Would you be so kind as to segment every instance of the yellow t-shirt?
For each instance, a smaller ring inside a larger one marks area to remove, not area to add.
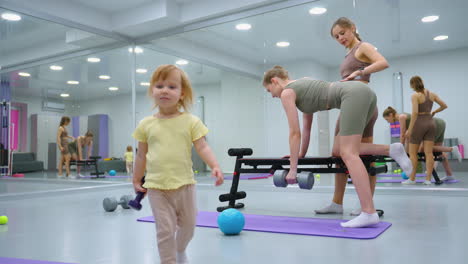
[[[162,189],[165,190],[177,189],[182,186],[196,183],[193,174],[191,154],[192,143],[209,133],[207,127],[203,124],[199,118],[189,113],[183,113],[176,117],[168,119],[161,119],[153,116],[147,117],[140,121],[132,136],[137,140],[148,144],[148,150],[146,156],[146,172],[144,188]]]
[[[133,152],[125,152],[124,157],[127,163],[128,162],[133,162]]]

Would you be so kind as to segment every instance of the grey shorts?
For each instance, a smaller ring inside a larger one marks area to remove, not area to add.
[[[376,105],[374,113],[364,129],[362,136],[364,138],[374,137],[373,136],[373,132],[376,121],[378,117],[378,108]],[[335,135],[336,137],[339,133],[340,129],[340,124],[339,126],[341,116],[340,114],[336,122],[335,131]]]
[[[367,85],[360,82],[344,82],[336,85],[342,85],[340,93],[341,98],[340,115],[337,127],[335,130],[335,134],[340,136],[357,135],[363,135],[363,137],[369,137],[373,135],[373,127],[378,116],[377,103],[377,98],[374,92]]]
[[[443,143],[445,135],[446,124],[444,120],[434,118],[436,128],[435,137],[434,143]]]

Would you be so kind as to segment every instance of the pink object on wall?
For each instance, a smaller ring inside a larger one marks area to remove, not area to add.
[[[464,159],[464,145],[463,144],[459,144],[458,146],[460,154],[461,154],[462,159]]]
[[[15,150],[19,149],[18,148],[18,140],[19,132],[18,134],[19,122],[19,111],[17,110],[12,109],[11,112],[10,119],[13,126],[11,126],[10,132],[12,143],[10,147],[11,148]]]

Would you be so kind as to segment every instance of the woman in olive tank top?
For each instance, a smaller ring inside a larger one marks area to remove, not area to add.
[[[361,82],[337,82],[331,83],[323,81],[310,79],[290,80],[287,72],[282,66],[276,66],[266,72],[263,81],[263,85],[270,94],[274,97],[280,98],[287,117],[289,126],[290,168],[286,180],[291,184],[296,182],[297,169],[301,140],[301,131],[299,126],[298,109],[311,120],[314,112],[327,110],[335,108],[340,110],[341,119],[340,124],[341,128],[339,134],[335,139],[339,141],[337,150],[350,173],[359,198],[362,210],[359,216],[345,223],[340,223],[344,227],[364,227],[373,225],[379,222],[379,217],[375,210],[367,171],[361,159],[358,154],[379,155],[390,155],[406,172],[411,173],[413,169],[401,142],[390,145],[378,145],[370,143],[361,143],[362,135],[365,127],[371,119],[374,111],[377,99],[374,92],[365,84]]]

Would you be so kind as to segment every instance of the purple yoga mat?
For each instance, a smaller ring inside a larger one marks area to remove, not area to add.
[[[377,183],[401,183],[402,181],[406,181],[403,179],[379,179],[378,178]],[[444,181],[444,183],[449,183],[447,184],[455,183],[459,182],[459,180],[455,180],[457,179],[453,180]],[[426,180],[422,179],[416,179],[416,182],[418,183],[422,183]],[[431,180],[431,182],[435,183],[435,180]]]
[[[240,179],[245,179],[249,180],[258,179],[263,179],[268,178],[272,176],[271,174],[241,174],[240,177]],[[223,177],[226,180],[232,180],[233,178],[233,176],[231,175]]]
[[[381,222],[371,227],[363,228],[344,228],[339,224],[348,220],[336,219],[304,218],[300,217],[273,216],[265,215],[260,215],[244,214],[245,218],[245,225],[243,230],[265,232],[280,233],[302,235],[308,235],[334,237],[357,239],[372,239],[378,236],[391,226],[391,223],[385,222]],[[204,227],[218,228],[217,220],[218,212],[211,212],[199,211],[197,218],[197,226]],[[155,222],[152,215],[147,217],[140,218],[136,221],[147,222]]]
[[[375,176],[379,177],[397,177],[402,178],[401,174],[379,174]],[[416,174],[416,177],[424,177],[427,175],[425,174]]]
[[[70,263],[56,262],[32,260],[26,259],[8,258],[0,257],[0,263],[3,264],[72,264]]]
[[[100,178],[129,178],[132,176],[122,175],[117,175],[113,176],[107,175],[100,175],[99,179]],[[94,175],[88,175],[84,176],[80,176],[77,178],[96,178],[96,176]]]

